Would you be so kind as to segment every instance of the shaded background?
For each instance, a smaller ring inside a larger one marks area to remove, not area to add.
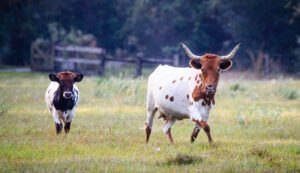
[[[288,73],[299,74],[300,68],[300,0],[267,0],[263,1],[255,0],[244,1],[232,0],[162,0],[95,0],[91,1],[75,0],[62,1],[58,0],[29,1],[23,0],[7,0],[0,2],[0,61],[2,65],[29,66],[30,60],[30,47],[32,42],[37,40],[48,41],[60,45],[75,45],[104,47],[112,57],[121,55],[126,56],[133,55],[140,51],[147,57],[164,58],[176,53],[183,53],[178,44],[183,41],[195,54],[203,54],[209,52],[219,54],[226,54],[239,42],[243,43],[243,47],[239,52],[235,62],[235,70],[249,70],[261,73],[264,67],[264,57],[270,57],[270,68],[272,73]]]

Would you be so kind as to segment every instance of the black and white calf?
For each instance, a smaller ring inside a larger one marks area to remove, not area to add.
[[[45,99],[47,107],[52,114],[54,120],[56,124],[56,132],[57,134],[61,133],[63,125],[62,122],[64,122],[64,127],[65,133],[68,133],[70,129],[72,120],[75,115],[75,111],[79,101],[79,92],[78,87],[73,83],[80,82],[83,78],[83,74],[76,74],[72,72],[61,72],[56,74],[49,74],[49,78],[51,82],[46,91],[45,95]]]

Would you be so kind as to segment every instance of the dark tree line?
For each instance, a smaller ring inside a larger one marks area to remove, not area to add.
[[[266,0],[262,1],[256,0],[241,1],[237,0],[123,0],[93,0],[89,1],[77,0],[62,1],[58,0],[42,0],[38,1],[20,0],[7,0],[0,2],[0,60],[3,64],[16,65],[25,65],[29,63],[30,51],[30,45],[37,38],[49,38],[48,24],[55,23],[67,30],[75,28],[85,33],[94,35],[97,41],[98,46],[106,48],[110,54],[114,55],[117,49],[126,50],[128,54],[134,54],[139,51],[143,52],[146,57],[165,57],[182,51],[178,46],[180,42],[186,43],[195,53],[200,54],[208,52],[223,54],[227,53],[237,42],[242,42],[243,46],[236,61],[239,68],[243,69],[251,67],[262,68],[263,57],[268,56],[274,64],[283,70],[289,72],[300,71],[300,4],[299,0]]]

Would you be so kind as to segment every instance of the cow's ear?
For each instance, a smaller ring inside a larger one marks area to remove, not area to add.
[[[57,82],[59,81],[59,77],[58,79],[57,75],[53,74],[49,74],[49,77],[50,81]]]
[[[223,71],[225,71],[229,69],[232,65],[232,61],[230,60],[222,60],[220,64],[220,69]]]
[[[80,82],[83,78],[83,74],[80,74],[76,75],[76,77],[74,79],[75,82]]]
[[[191,67],[197,69],[201,69],[202,67],[202,65],[200,59],[192,59],[189,63]]]

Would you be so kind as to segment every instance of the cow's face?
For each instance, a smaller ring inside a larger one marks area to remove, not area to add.
[[[216,91],[217,86],[219,79],[219,72],[228,70],[232,65],[232,61],[230,60],[221,60],[220,56],[212,54],[206,54],[201,57],[202,58],[196,59],[192,59],[190,62],[190,66],[196,69],[198,69],[202,71],[200,75],[204,89],[204,92],[208,95],[214,95]]]
[[[82,74],[78,74],[78,75],[72,72],[61,72],[56,75],[54,74],[49,74],[49,79],[54,82],[58,82],[59,84],[59,88],[62,94],[65,99],[69,99],[73,97],[73,86],[75,82],[79,82],[83,79],[83,75]]]

